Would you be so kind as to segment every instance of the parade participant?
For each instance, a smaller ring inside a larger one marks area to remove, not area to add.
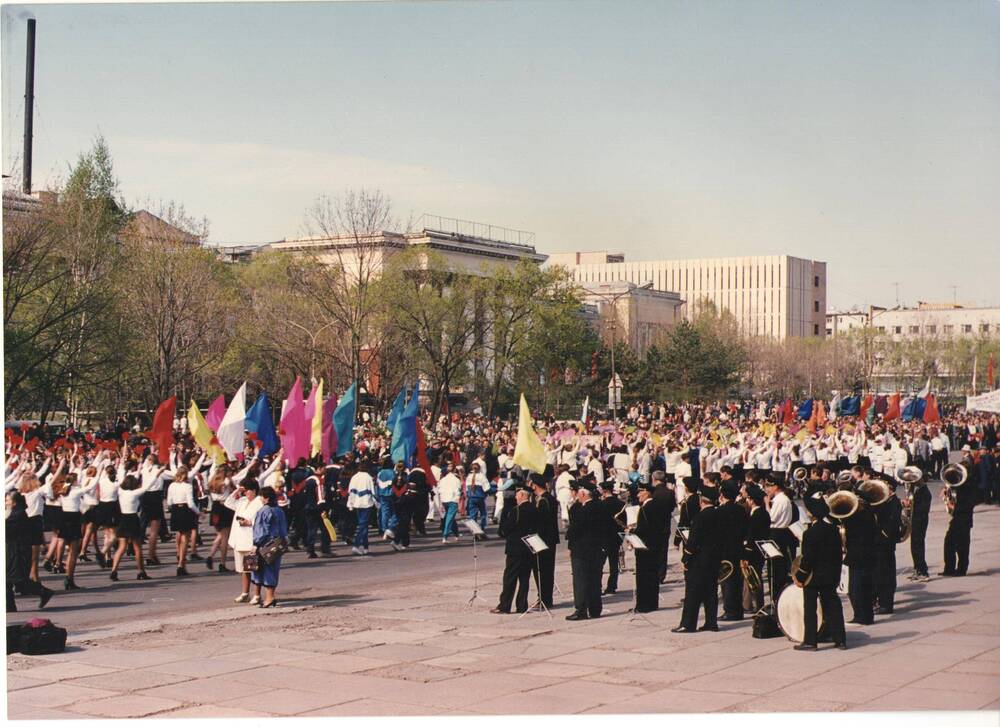
[[[805,530],[802,540],[801,557],[798,572],[792,575],[796,586],[803,588],[804,636],[802,643],[795,646],[795,650],[817,651],[817,599],[822,610],[825,631],[829,634],[838,649],[847,649],[844,619],[840,599],[836,590],[840,579],[842,559],[842,544],[837,526],[829,519],[829,507],[821,494],[817,493],[805,499],[805,506],[812,519],[812,524]]]
[[[426,496],[420,494],[417,486],[411,479],[405,469],[397,469],[397,475],[393,482],[393,493],[396,505],[397,526],[392,546],[397,551],[405,551],[410,547],[412,518],[418,504],[422,500],[426,503]]]
[[[250,597],[251,573],[245,562],[246,557],[254,551],[253,528],[257,513],[265,503],[259,497],[260,484],[256,479],[249,477],[244,479],[240,487],[229,493],[224,505],[234,513],[234,522],[229,535],[229,543],[234,553],[234,570],[241,575],[242,591],[234,601],[238,603],[250,602],[252,606],[260,603],[260,591],[257,589],[252,601]]]
[[[676,548],[682,546],[682,540],[679,530],[683,528],[689,529],[700,508],[700,497],[698,492],[701,482],[691,477],[686,477],[681,480],[684,492],[684,495],[680,502],[678,524],[678,532],[675,533],[673,542]]]
[[[161,565],[157,556],[157,549],[161,533],[163,517],[164,485],[164,476],[166,469],[157,465],[155,454],[149,454],[139,470],[144,492],[141,502],[140,514],[144,529],[148,528],[149,557],[145,560],[148,565]]]
[[[93,519],[95,530],[95,549],[97,559],[102,568],[110,568],[112,551],[115,539],[115,528],[120,516],[118,490],[126,472],[126,460],[128,453],[127,444],[123,449],[118,461],[117,467],[109,463],[103,467],[96,492],[98,502]],[[104,537],[103,545],[98,548],[96,539],[98,531],[103,531]]]
[[[669,521],[654,494],[655,488],[650,484],[644,485],[640,484],[638,490],[639,510],[634,532],[643,542],[647,548],[635,550],[635,563],[636,593],[634,610],[638,613],[652,612],[658,609],[659,601],[659,576],[660,566],[668,543]]]
[[[502,578],[502,589],[498,605],[490,611],[496,614],[509,614],[513,603],[518,613],[526,612],[528,608],[528,589],[532,571],[531,562],[533,558],[530,550],[521,538],[535,533],[537,525],[537,510],[531,499],[531,492],[527,485],[518,484],[515,495],[515,506],[504,511],[499,530],[499,535],[505,538],[505,565]]]
[[[16,612],[15,593],[26,596],[39,596],[38,608],[42,609],[54,595],[53,591],[29,577],[33,546],[35,526],[29,522],[25,497],[18,490],[7,493],[7,506],[9,510],[5,521],[6,583],[7,612]]]
[[[345,467],[350,473],[349,493],[347,501],[347,508],[355,514],[357,526],[352,552],[356,555],[368,555],[369,539],[368,535],[371,510],[375,502],[375,487],[373,477],[359,465],[352,464],[349,468]]]
[[[65,475],[63,486],[60,492],[53,491],[59,498],[62,510],[60,530],[60,538],[68,550],[66,565],[66,577],[64,583],[65,590],[78,590],[82,588],[76,584],[74,578],[82,537],[82,532],[81,528],[82,516],[80,509],[83,497],[96,489],[97,479],[93,477],[88,484],[82,485],[77,483],[77,472],[70,472]]]
[[[381,468],[378,472],[375,482],[378,513],[378,528],[384,540],[390,541],[394,540],[397,521],[395,513],[395,501],[392,489],[392,481],[395,476],[395,472],[390,458],[387,456],[382,459]]]
[[[255,517],[252,529],[253,546],[260,549],[276,539],[287,540],[288,530],[285,514],[277,505],[276,492],[270,487],[262,487],[259,494],[262,504]],[[281,555],[278,555],[270,564],[261,557],[259,568],[251,573],[251,581],[259,588],[263,587],[263,597],[260,603],[261,608],[277,607],[276,592],[280,573]]]
[[[569,509],[575,500],[571,487],[574,480],[570,472],[570,465],[566,463],[560,463],[556,469],[558,473],[555,480],[555,496],[560,505],[561,518],[563,523],[567,524],[569,520]]]
[[[309,471],[303,484],[303,500],[304,543],[308,559],[315,559],[319,557],[315,548],[315,542],[318,534],[320,541],[320,552],[327,557],[331,555],[331,544],[329,535],[322,523],[322,514],[328,510],[328,503],[326,499],[326,491],[323,483],[325,470],[324,466],[320,465],[315,469]]]
[[[412,525],[418,534],[426,536],[426,523],[429,514],[430,496],[430,489],[428,485],[427,474],[419,465],[411,469],[408,476],[408,481],[412,486],[411,490],[416,496],[412,503]]]
[[[489,488],[489,483],[481,467],[479,460],[474,460],[470,465],[469,473],[466,477],[465,486],[467,517],[476,522],[485,530],[487,524],[486,507],[486,495]]]
[[[870,509],[862,504],[854,514],[842,521],[845,531],[845,555],[844,560],[849,570],[849,598],[853,613],[850,623],[869,625],[874,623],[874,575],[877,528],[874,516]]]
[[[449,538],[453,536],[457,539],[459,535],[456,519],[461,493],[462,483],[458,476],[452,471],[448,471],[445,475],[438,479],[437,490],[444,512],[442,520],[442,544],[447,543]]]
[[[209,474],[208,488],[210,503],[210,523],[217,533],[205,561],[208,570],[212,570],[215,553],[219,553],[220,561],[218,568],[219,572],[228,572],[225,564],[229,548],[229,538],[235,513],[226,504],[229,496],[235,489],[227,479],[225,469],[216,470],[213,465],[213,471]]]
[[[658,514],[664,524],[664,533],[663,552],[659,562],[657,578],[660,584],[665,583],[667,574],[670,545],[670,532],[673,513],[676,507],[676,496],[673,488],[668,485],[666,473],[660,469],[651,474],[653,489],[653,498],[656,503]]]
[[[764,602],[763,573],[764,557],[756,543],[761,541],[770,539],[770,517],[765,507],[765,492],[754,483],[745,486],[744,490],[747,500],[751,503],[745,540],[743,545],[742,564],[756,571],[756,589],[751,594],[754,608],[756,612],[763,608]]]
[[[764,481],[764,490],[767,497],[766,504],[771,520],[771,538],[778,546],[782,553],[782,559],[772,559],[770,566],[772,570],[772,586],[775,598],[790,581],[789,570],[796,554],[798,541],[789,529],[790,524],[795,521],[797,509],[782,487],[774,478],[773,474]]]
[[[532,473],[530,480],[533,492],[536,511],[536,532],[549,547],[537,555],[532,561],[532,569],[538,590],[539,599],[548,609],[553,607],[554,576],[556,559],[556,548],[559,542],[559,502],[549,493],[542,475]]]
[[[913,564],[913,573],[909,576],[910,580],[925,582],[929,581],[929,571],[925,553],[926,534],[929,524],[929,514],[931,506],[932,498],[925,479],[922,479],[912,485],[912,490],[903,501],[903,507],[911,509],[910,536],[910,551]]]
[[[574,611],[565,618],[572,621],[600,617],[602,612],[601,589],[601,570],[604,554],[604,544],[614,526],[606,509],[596,501],[596,486],[587,480],[574,485],[575,502],[570,509],[570,519],[566,534],[570,555],[573,579]]]
[[[674,633],[692,633],[696,631],[717,631],[718,591],[717,581],[722,557],[723,535],[720,529],[717,509],[718,489],[706,484],[700,488],[700,508],[692,523],[687,541],[684,545],[685,593],[680,625],[670,631]],[[704,609],[705,623],[696,629],[700,609]]]
[[[612,479],[601,484],[601,498],[600,502],[605,508],[612,519],[615,529],[610,529],[603,543],[604,556],[608,564],[609,572],[607,584],[603,591],[603,595],[613,594],[617,592],[622,544],[622,534],[624,530],[624,503],[614,494],[615,483]]]
[[[979,501],[979,490],[974,482],[966,481],[962,484],[954,487],[946,486],[941,490],[941,496],[945,503],[950,517],[944,540],[944,569],[938,573],[943,576],[965,576],[968,570],[974,507]],[[965,466],[970,480],[972,476],[971,466]]]
[[[746,509],[736,502],[739,492],[739,487],[733,480],[720,485],[720,505],[718,509],[718,519],[723,535],[722,559],[733,565],[732,574],[722,582],[723,614],[719,620],[724,621],[735,621],[742,620],[744,616],[743,603],[743,575],[738,565],[743,553],[745,537],[749,526],[749,515]]]
[[[176,542],[177,563],[176,576],[187,576],[186,562],[191,530],[197,528],[198,508],[194,498],[193,488],[188,479],[188,469],[182,465],[173,474],[173,480],[167,490],[166,502],[170,515],[170,529],[175,534]]]
[[[874,590],[877,607],[875,614],[880,615],[892,614],[894,609],[894,600],[896,588],[896,548],[900,534],[902,507],[894,493],[883,503],[872,508],[876,523]]]
[[[41,548],[45,544],[43,519],[42,515],[45,499],[45,494],[42,490],[37,474],[29,471],[15,485],[25,500],[25,510],[26,522],[22,542],[30,546],[30,556],[28,560],[28,579],[39,583],[38,564]]]
[[[160,477],[165,467],[160,467],[151,473],[154,476],[140,480],[137,474],[131,473],[124,477],[118,491],[120,516],[116,531],[118,546],[112,560],[110,580],[117,581],[120,563],[127,549],[131,547],[138,571],[137,580],[147,580],[148,576],[146,572],[142,549],[143,530],[141,525],[139,513],[143,497],[152,483]]]

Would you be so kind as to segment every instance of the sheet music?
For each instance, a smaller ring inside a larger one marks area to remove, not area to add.
[[[782,557],[782,554],[780,550],[773,541],[757,541],[757,545],[768,558]]]
[[[633,549],[638,550],[646,550],[647,547],[640,537],[631,533],[626,536],[626,541],[631,545]]]
[[[536,554],[548,549],[548,546],[541,537],[536,534],[522,537],[522,540],[532,553]]]
[[[471,534],[476,535],[480,535],[484,534],[482,527],[475,520],[467,519],[462,522],[462,524]]]
[[[636,525],[640,509],[640,506],[636,505],[625,506],[626,522],[627,526],[631,527]]]
[[[803,535],[805,531],[805,524],[801,521],[797,521],[790,524],[788,528],[799,541],[801,542]]]

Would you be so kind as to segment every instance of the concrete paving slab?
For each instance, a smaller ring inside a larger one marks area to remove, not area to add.
[[[120,693],[116,691],[69,684],[60,684],[56,686],[48,685],[23,689],[8,695],[8,704],[19,708],[23,706],[48,707],[60,707],[78,702],[116,696]]]
[[[959,673],[944,671],[932,675],[908,685],[912,688],[940,689],[952,691],[970,692],[986,696],[992,695],[993,699],[1000,698],[1000,676],[984,674]]]
[[[251,668],[253,664],[226,658],[207,658],[189,659],[157,665],[156,670],[171,674],[175,674],[192,677],[205,677],[238,672]]]
[[[81,715],[71,712],[56,709],[33,707],[34,706],[18,708],[8,707],[7,717],[11,720],[44,720],[85,719]]]
[[[748,695],[717,691],[701,691],[687,690],[675,687],[670,687],[638,696],[616,701],[597,707],[586,710],[587,714],[626,714],[649,713],[682,713],[720,711],[733,705],[748,701]]]
[[[180,702],[175,700],[136,694],[121,696],[75,704],[70,707],[70,711],[85,715],[109,718],[137,718],[146,717],[169,711],[184,705]]]
[[[345,716],[371,717],[384,716],[421,716],[442,714],[442,711],[422,705],[416,705],[373,699],[364,699],[331,706],[301,713],[297,716],[306,717]]]
[[[52,683],[49,679],[36,679],[27,677],[17,673],[8,673],[6,678],[7,690],[9,692],[40,686]]]
[[[205,704],[192,707],[188,707],[157,715],[157,719],[199,719],[222,718],[248,718],[271,717],[274,715],[263,712],[248,710],[232,706],[224,707]]]
[[[324,693],[283,688],[266,691],[259,690],[254,695],[217,703],[218,707],[223,708],[234,707],[238,709],[251,710],[259,709],[269,714],[286,716],[294,715],[348,701],[354,697],[328,690]]]
[[[578,677],[605,672],[601,666],[586,666],[562,663],[554,661],[544,661],[517,667],[508,670],[512,673],[533,676],[543,676],[561,678],[569,678]]]
[[[116,671],[109,668],[80,663],[47,663],[43,665],[34,667],[18,672],[23,676],[44,680],[59,681],[64,681],[78,677],[106,674]]]
[[[167,685],[191,681],[192,677],[155,671],[155,667],[151,669],[130,669],[124,677],[119,673],[82,677],[71,680],[66,684],[72,684],[100,688],[114,689],[121,692],[132,692]]]
[[[139,690],[139,694],[176,700],[180,702],[208,704],[253,694],[260,689],[264,682],[260,681],[249,670],[242,679],[229,675],[195,679],[149,687]]]
[[[848,707],[850,711],[861,711],[870,712],[907,710],[972,710],[981,709],[996,699],[995,695],[985,695],[964,691],[952,691],[936,689],[918,688],[908,686],[893,691],[870,701]]]

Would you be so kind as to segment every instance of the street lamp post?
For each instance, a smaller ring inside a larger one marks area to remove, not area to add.
[[[653,284],[651,280],[640,286],[630,287],[620,293],[612,294],[604,294],[595,292],[591,293],[605,300],[610,304],[613,317],[610,326],[612,335],[611,340],[611,380],[609,384],[609,406],[612,410],[613,420],[617,425],[617,412],[621,403],[622,383],[616,372],[615,350],[617,323],[617,300],[637,290],[652,290]]]
[[[322,326],[314,332],[312,332],[304,326],[295,322],[296,321],[286,320],[286,323],[304,332],[310,339],[310,379],[313,385],[316,383],[314,373],[316,341],[320,333],[334,325],[337,321],[332,321]]]

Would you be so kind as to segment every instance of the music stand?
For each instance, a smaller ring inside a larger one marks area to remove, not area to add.
[[[478,599],[486,603],[485,600],[478,596],[478,559],[477,544],[478,536],[483,534],[484,532],[480,525],[474,520],[470,519],[466,519],[461,523],[473,536],[472,540],[473,544],[474,577],[474,588],[473,593],[467,604],[467,608],[472,608],[474,603]]]
[[[638,597],[637,578],[637,561],[633,570],[633,606],[623,617],[627,625],[632,623],[637,619],[641,619],[651,626],[656,626],[645,614],[637,610]],[[627,545],[626,551],[630,549],[634,551],[641,550],[647,550],[647,546],[638,536],[633,533],[623,533],[623,545]]]
[[[768,585],[767,598],[770,602],[771,613],[776,611],[774,602],[773,587],[773,572],[771,561],[777,558],[784,558],[784,554],[778,546],[773,540],[762,540],[755,541],[755,545],[764,557],[768,575],[767,583]],[[768,613],[767,605],[765,602],[755,615],[763,613]]]
[[[518,620],[531,613],[538,607],[538,611],[544,611],[551,620],[554,617],[549,609],[544,603],[541,598],[540,585],[540,563],[539,554],[543,551],[548,549],[548,545],[537,534],[533,534],[522,537],[521,540],[534,556],[536,561],[535,577],[536,589],[539,596],[534,604],[530,605],[526,611],[518,616]]]

